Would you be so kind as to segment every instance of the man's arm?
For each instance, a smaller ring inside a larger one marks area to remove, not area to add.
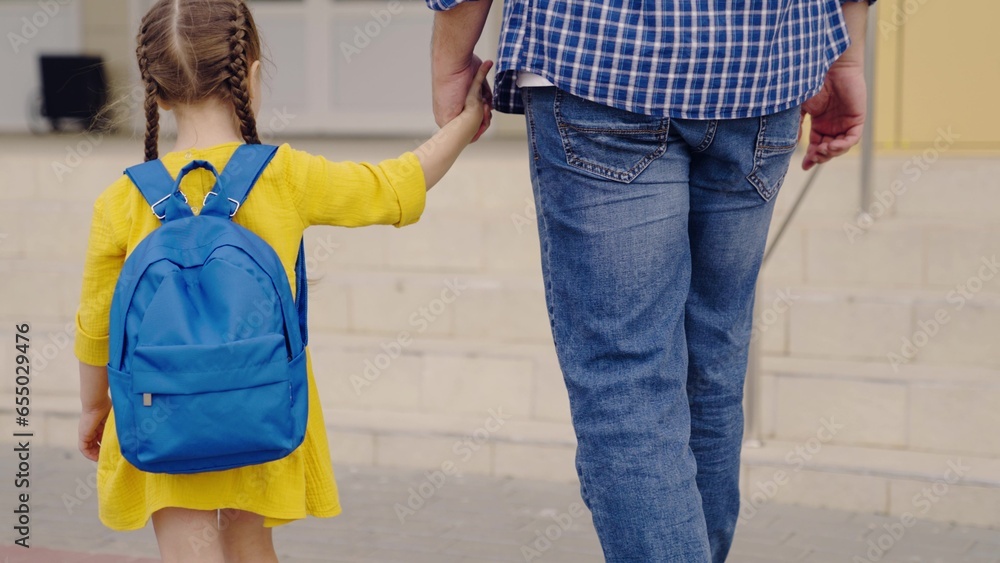
[[[476,0],[461,2],[456,5],[438,0],[429,0],[430,7],[436,9],[433,30],[431,59],[433,110],[437,124],[442,127],[462,112],[469,89],[482,61],[474,55],[473,50],[482,33],[491,5],[491,0]],[[483,92],[484,108],[482,124],[473,139],[474,142],[489,126],[492,108],[492,92],[488,83],[484,82]]]
[[[802,106],[802,111],[812,116],[809,146],[802,165],[805,170],[843,154],[860,141],[866,116],[867,89],[864,77],[864,54],[869,2],[864,0],[843,2],[842,9],[851,42],[850,46],[831,67],[827,74],[822,90]]]
[[[857,64],[864,68],[864,55],[866,40],[867,22],[869,10],[869,2],[861,0],[843,2],[841,7],[847,27],[849,36],[852,43],[837,61]]]

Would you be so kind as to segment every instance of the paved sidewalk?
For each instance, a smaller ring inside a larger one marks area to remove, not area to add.
[[[422,471],[340,466],[337,472],[345,513],[334,519],[309,519],[277,528],[274,536],[282,563],[354,562],[425,563],[492,562],[590,563],[602,561],[595,533],[575,486],[532,481],[468,476],[429,480]],[[1000,563],[1000,531],[922,522],[903,528],[898,518],[769,504],[740,525],[730,563],[853,563],[857,562]],[[97,505],[88,481],[92,481],[95,466],[74,452],[50,448],[31,449],[31,550],[10,545],[14,538],[12,527],[13,479],[4,479],[5,517],[1,551],[5,563],[33,562],[146,563],[159,560],[151,525],[138,532],[118,533],[103,528],[96,517]],[[4,455],[9,471],[11,457]]]

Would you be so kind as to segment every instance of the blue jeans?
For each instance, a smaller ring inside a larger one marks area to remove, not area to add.
[[[739,513],[739,468],[743,426],[742,402],[755,287],[776,194],[786,173],[798,133],[799,108],[763,117],[733,120],[693,120],[650,117],[603,106],[551,87],[523,89],[547,304],[556,350],[569,394],[573,423],[578,443],[576,462],[584,501],[591,511],[607,562],[722,563],[728,554]]]

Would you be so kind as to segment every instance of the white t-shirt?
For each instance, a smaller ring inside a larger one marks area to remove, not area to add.
[[[518,88],[533,87],[539,87],[554,86],[549,80],[537,74],[524,71],[518,71],[516,79],[516,84]]]

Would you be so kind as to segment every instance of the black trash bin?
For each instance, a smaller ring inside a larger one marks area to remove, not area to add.
[[[66,123],[73,123],[80,127],[92,129],[98,126],[98,118],[102,109],[107,102],[108,94],[102,57],[75,55],[41,55],[40,60],[42,92],[42,115],[48,119],[54,131],[60,131]]]

